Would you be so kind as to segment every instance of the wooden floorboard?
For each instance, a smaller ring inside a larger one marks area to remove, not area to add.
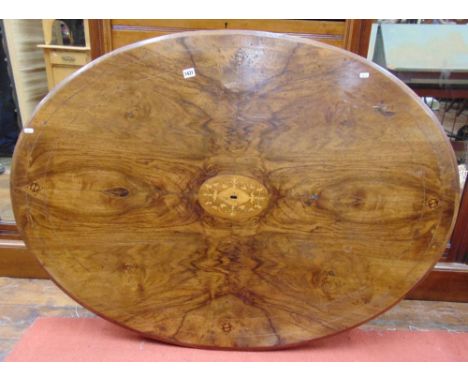
[[[49,280],[6,278],[0,278],[0,360],[3,360],[13,347],[27,328],[32,324],[37,317],[90,317],[94,315],[82,307],[67,296]],[[384,314],[360,327],[366,330],[442,330],[464,332],[468,332],[468,303],[437,302],[433,301],[403,300],[396,306]]]

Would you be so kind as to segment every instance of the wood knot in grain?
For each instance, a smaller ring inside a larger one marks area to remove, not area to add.
[[[118,197],[125,197],[129,195],[129,191],[125,188],[121,187],[117,187],[109,189],[103,191],[107,194]]]
[[[148,119],[151,113],[151,105],[148,101],[140,99],[139,98],[137,103],[135,99],[135,103],[128,111],[127,109],[125,113],[124,114],[125,119],[130,120],[143,120]]]
[[[429,208],[434,209],[438,207],[439,201],[435,198],[433,198],[429,200],[428,203]]]
[[[29,187],[32,192],[38,192],[40,189],[40,187],[38,183],[34,182],[32,183],[31,183],[30,187]]]
[[[127,273],[135,272],[139,268],[138,265],[126,263],[121,266],[121,271]]]
[[[232,325],[228,322],[224,322],[221,327],[222,327],[222,329],[225,333],[229,333],[232,329]]]

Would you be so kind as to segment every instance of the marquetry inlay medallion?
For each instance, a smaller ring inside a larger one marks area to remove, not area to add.
[[[269,197],[267,189],[261,183],[254,179],[249,177],[237,175],[220,175],[209,179],[202,184],[199,191],[199,202],[203,209],[210,214],[218,217],[236,220],[241,220],[250,218],[259,214],[264,210],[268,203]]]

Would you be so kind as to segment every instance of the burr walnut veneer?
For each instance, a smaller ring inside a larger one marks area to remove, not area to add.
[[[447,243],[459,201],[459,188],[454,155],[436,119],[410,90],[389,74],[354,54],[309,40],[289,36],[247,31],[203,31],[177,34],[149,40],[122,48],[93,62],[57,88],[42,103],[20,138],[14,157],[12,191],[16,221],[28,246],[57,284],[84,306],[112,321],[156,339],[189,346],[253,349],[287,347],[351,328],[383,312],[402,298],[435,264]]]

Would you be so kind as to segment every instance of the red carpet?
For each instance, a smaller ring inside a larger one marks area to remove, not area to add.
[[[468,361],[468,333],[458,333],[439,331],[365,331],[356,329],[325,339],[320,340],[310,345],[287,350],[252,352],[201,350],[168,345],[142,338],[138,335],[116,326],[99,318],[40,318],[30,327],[5,361]]]

